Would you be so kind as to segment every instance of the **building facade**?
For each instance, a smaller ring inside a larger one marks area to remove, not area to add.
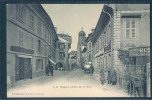
[[[53,24],[50,18],[41,5],[37,4],[23,4],[25,5],[19,4],[8,4],[7,7],[7,25],[6,29],[7,37],[7,75],[10,79],[11,83],[13,83],[21,80],[39,76],[44,74],[45,72],[45,68],[48,63],[49,59],[50,59],[55,62],[55,56],[56,42],[58,39],[57,35],[54,28]]]
[[[85,43],[86,36],[85,32],[82,30],[81,30],[78,35],[78,39],[77,48],[77,66],[80,68],[82,68],[84,63],[85,63],[84,58],[83,59],[84,56],[82,58],[82,51],[84,48],[85,46],[86,48],[86,41]]]
[[[70,52],[69,55],[69,62],[70,70],[75,69],[73,68],[77,68],[77,51],[74,51],[74,50]]]
[[[69,49],[71,49],[72,39],[72,37],[70,35],[62,33],[58,33],[58,37],[60,37],[64,39],[69,42],[68,47],[69,45]]]
[[[128,72],[127,67],[129,64],[131,62],[137,65],[137,57],[135,58],[130,58],[131,60],[127,59],[129,55],[131,57],[130,53],[131,49],[140,48],[146,47],[144,48],[150,47],[150,26],[149,5],[142,5],[135,4],[137,5],[129,4],[115,4],[111,5],[104,5],[103,9],[102,11],[97,25],[92,39],[94,56],[94,66],[97,67],[96,70],[97,74],[101,69],[104,69],[106,77],[110,71],[111,75],[115,72],[117,73],[117,83],[121,86],[126,88],[127,84],[127,78]],[[149,58],[145,58],[148,60],[143,63],[142,61],[142,64],[146,65],[146,63],[149,63]],[[142,56],[140,59],[138,56],[138,62],[141,62],[141,59],[145,57]],[[134,84],[138,83],[139,82],[134,82]],[[121,53],[124,52],[125,54]]]
[[[56,69],[60,69],[60,68],[65,70],[69,70],[70,69],[69,62],[69,57],[68,52],[71,47],[71,39],[72,41],[71,36],[68,35],[68,38],[69,40],[65,40],[65,38],[61,37],[60,38],[60,34],[58,38],[59,38],[59,39],[56,44],[56,48],[57,46],[56,51]],[[66,35],[65,33],[64,37]],[[68,41],[70,40],[70,42]]]
[[[150,6],[145,4],[113,4],[109,5],[104,5],[103,9],[102,11],[98,22],[92,39],[94,56],[94,66],[98,66],[97,67],[96,71],[99,72],[103,68],[105,72],[105,76],[108,76],[108,73],[111,73],[112,76],[114,71],[115,72],[117,73],[117,84],[127,89],[127,85],[128,77],[134,77],[129,75],[129,70],[128,66],[135,65],[142,65],[146,66],[147,63],[149,63],[150,55],[145,55],[145,58],[143,55],[139,57],[138,54],[133,56],[132,57],[132,52],[136,53],[145,52],[149,52],[147,48],[151,47],[150,46],[150,14],[149,16],[150,10]],[[137,81],[132,81],[136,79],[135,78],[131,79],[128,80],[131,81],[135,84],[131,86],[137,87]],[[146,85],[142,85],[140,86],[142,91],[141,95],[145,96],[144,92],[147,90],[142,90],[142,88]],[[142,60],[146,58],[146,61]],[[132,88],[132,89],[136,89],[137,88]]]
[[[93,62],[93,64],[95,68],[95,72],[99,74],[102,68],[105,72],[105,76],[107,77],[107,74],[109,70],[111,74],[112,69],[112,65],[111,61],[112,63],[111,50],[111,37],[112,33],[111,16],[113,16],[113,9],[111,7],[104,5],[104,6],[102,11],[98,22],[93,35],[92,38],[92,44],[94,57]]]
[[[150,63],[150,54],[145,55],[135,56],[131,55],[133,54],[132,51],[135,54],[138,53],[138,49],[141,52],[148,52],[148,48],[150,48],[150,5],[146,4],[142,4],[130,5],[129,4],[123,5],[117,4],[115,5],[111,5],[114,11],[113,21],[112,22],[114,27],[113,28],[114,32],[113,30],[112,42],[113,40],[112,49],[113,49],[112,54],[112,61],[114,69],[117,71],[117,76],[118,84],[121,86],[126,88],[127,82],[127,77],[126,77],[129,73],[129,80],[132,85],[132,83],[134,84],[133,93],[137,94],[134,92],[139,91],[138,96],[146,96],[146,89],[145,82],[143,81],[147,81],[143,78],[146,77],[142,75],[143,79],[142,79],[138,77],[138,79],[134,78],[130,78],[134,76],[134,75],[130,75],[130,71],[129,70],[133,68],[137,68],[138,65],[140,69],[142,65],[146,67],[146,63]],[[119,57],[118,55],[124,56],[119,52],[124,52],[126,51],[130,53],[124,53],[125,55],[125,57]],[[140,91],[134,89],[136,89],[135,87],[141,88],[140,89]],[[140,71],[144,73],[146,73],[146,71],[142,70]],[[127,59],[128,57],[129,55],[129,59]],[[137,84],[140,83],[142,84]]]
[[[86,63],[91,62],[92,64],[93,60],[93,54],[92,41],[91,40],[93,35],[94,29],[92,29],[92,33],[88,34],[88,36],[85,41],[87,44],[87,48],[86,55],[87,55],[86,59]]]

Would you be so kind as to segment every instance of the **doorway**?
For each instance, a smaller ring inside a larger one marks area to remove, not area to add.
[[[16,61],[15,72],[15,80],[17,81],[22,80],[27,78],[31,78],[30,77],[32,73],[30,72],[32,72],[31,69],[32,71],[31,64],[31,59],[29,58],[16,57]]]

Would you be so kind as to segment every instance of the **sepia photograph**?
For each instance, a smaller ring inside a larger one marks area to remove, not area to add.
[[[37,4],[39,3],[32,4],[17,3],[15,4],[6,4],[6,52],[7,98],[36,97],[47,97],[51,98],[56,97],[151,97],[150,56],[150,4]]]

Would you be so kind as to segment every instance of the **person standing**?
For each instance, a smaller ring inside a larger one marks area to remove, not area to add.
[[[109,71],[108,70],[108,74],[107,78],[108,84],[111,84],[111,72]]]
[[[30,66],[29,73],[30,77],[29,75],[30,79],[32,79],[32,66]]]
[[[116,85],[117,80],[117,76],[115,70],[112,76],[112,85]]]
[[[45,69],[46,75],[47,76],[49,76],[49,65],[48,63]]]
[[[92,75],[94,71],[93,65],[91,63],[90,72]]]
[[[100,80],[102,85],[104,85],[105,77],[103,69],[102,69],[100,73]]]
[[[50,71],[52,77],[53,75],[53,67],[51,63],[50,67]]]

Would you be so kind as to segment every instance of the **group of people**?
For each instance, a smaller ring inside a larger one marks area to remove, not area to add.
[[[50,73],[52,77],[53,75],[53,66],[49,63],[48,63],[45,70],[46,74],[46,76],[49,76]]]
[[[117,81],[117,76],[115,70],[111,76],[110,70],[109,72],[108,70],[108,74],[107,78],[108,84],[116,85]],[[104,85],[105,81],[106,82],[104,70],[101,70],[100,75],[100,80],[102,85]]]

